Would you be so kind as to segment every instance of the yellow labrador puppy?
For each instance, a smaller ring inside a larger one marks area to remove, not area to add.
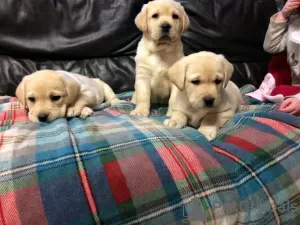
[[[112,104],[114,104],[120,101],[116,96],[112,89],[105,83],[98,79],[89,78],[82,75],[71,73],[64,71],[41,70],[29,75],[25,76],[19,85],[16,90],[16,95],[21,104],[29,109],[29,119],[33,122],[50,122],[58,118],[67,116],[70,117],[80,116],[82,119],[92,115],[93,111],[91,107],[94,107],[100,104],[105,100]]]
[[[174,83],[176,87],[172,89],[169,105],[172,111],[170,114],[171,118],[166,120],[164,124],[168,126],[180,128],[184,127],[188,124],[198,129],[208,140],[212,140],[216,137],[218,129],[223,126],[224,123],[233,118],[240,105],[242,97],[239,88],[230,80],[234,69],[231,63],[226,60],[223,55],[219,55],[209,52],[204,52],[195,53],[183,58],[173,65],[168,71],[168,78]]]
[[[148,116],[150,111],[150,103],[168,103],[171,87],[171,82],[161,73],[163,72],[184,56],[182,43],[180,38],[182,33],[186,31],[189,26],[189,19],[185,12],[183,7],[178,3],[172,0],[154,0],[143,6],[142,10],[136,17],[135,22],[138,28],[143,32],[143,36],[138,45],[137,54],[135,58],[136,64],[136,71],[135,92],[133,96],[132,102],[136,104],[136,109],[131,112],[131,115],[140,116]]]

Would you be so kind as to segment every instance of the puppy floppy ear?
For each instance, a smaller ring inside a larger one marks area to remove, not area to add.
[[[64,80],[65,85],[68,95],[68,102],[72,107],[79,97],[80,91],[80,85],[74,80],[72,78],[62,77],[63,82]]]
[[[26,109],[26,87],[25,85],[26,81],[25,77],[24,77],[21,82],[18,86],[16,90],[16,93],[15,93],[18,100]]]
[[[182,58],[171,66],[168,71],[168,77],[171,82],[174,83],[177,88],[178,88],[181,92],[184,88],[186,73],[187,65],[184,59],[185,58]]]
[[[190,21],[188,16],[185,11],[184,7],[179,3],[180,12],[181,12],[182,28],[182,33],[183,33],[188,29],[190,25]]]
[[[232,76],[234,69],[233,65],[222,55],[221,54],[217,56],[220,61],[221,61],[223,65],[224,75],[223,88],[227,88],[226,87],[230,80]]]
[[[143,32],[147,32],[148,28],[147,21],[148,8],[148,4],[144,4],[140,13],[136,16],[135,21],[135,25],[136,23],[137,28]]]

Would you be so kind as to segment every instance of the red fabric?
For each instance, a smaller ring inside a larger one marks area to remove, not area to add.
[[[118,204],[123,203],[132,199],[131,196],[130,191],[127,185],[126,179],[119,164],[117,160],[114,161],[110,162],[109,162],[104,165],[104,169],[107,174],[108,181],[114,197],[116,203]]]
[[[287,58],[285,54],[279,54],[281,55],[277,55],[273,56],[268,66],[268,72],[272,74],[275,79],[276,83],[276,86],[283,85],[291,85],[292,83],[291,72],[289,64],[287,62]]]
[[[283,85],[280,85],[276,87],[272,90],[271,95],[272,96],[279,95],[277,94],[282,94],[283,96],[287,96],[294,95],[300,93],[300,86]]]
[[[229,137],[225,139],[227,143],[228,142],[233,143],[233,144],[243,146],[243,149],[248,151],[251,152],[255,152],[258,147],[258,146],[248,141],[238,137],[232,136]]]

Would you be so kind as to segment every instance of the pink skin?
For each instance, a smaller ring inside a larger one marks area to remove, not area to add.
[[[291,114],[296,116],[300,116],[300,100],[299,100],[295,98],[288,98],[282,102],[278,110],[279,111]],[[277,16],[275,19],[276,22],[286,21],[289,17],[294,11],[296,9],[299,7],[300,7],[300,0],[288,0],[284,6],[281,10],[277,15]]]
[[[278,13],[276,18],[275,19],[276,22],[284,21],[288,19],[291,14],[292,14],[294,10],[298,8],[300,5],[300,0],[288,0],[284,6],[279,13]]]
[[[278,110],[279,111],[291,114],[296,116],[300,116],[300,100],[299,100],[295,98],[289,98],[285,100],[284,100],[281,104]]]

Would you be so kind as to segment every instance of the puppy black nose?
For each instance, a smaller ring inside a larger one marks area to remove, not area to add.
[[[212,107],[211,106],[213,105],[215,98],[211,97],[204,97],[203,99],[206,106]]]
[[[48,115],[46,114],[42,114],[38,115],[38,118],[40,122],[46,122],[48,118]]]
[[[169,32],[169,31],[171,27],[171,25],[167,23],[163,24],[161,26],[163,32]]]

